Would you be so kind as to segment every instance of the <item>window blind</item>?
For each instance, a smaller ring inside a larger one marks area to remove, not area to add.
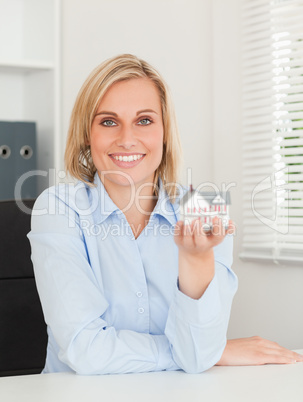
[[[242,0],[242,120],[243,142],[243,222],[244,228],[242,246],[240,257],[245,259],[267,259],[277,262],[303,262],[303,0]]]

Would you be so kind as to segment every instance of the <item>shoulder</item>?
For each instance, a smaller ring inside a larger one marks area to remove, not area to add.
[[[79,225],[81,215],[90,215],[95,196],[92,188],[87,185],[84,182],[78,181],[74,183],[62,183],[48,188],[41,193],[36,200],[32,212],[31,225],[32,229],[43,230],[43,227],[50,229],[57,230],[58,227],[78,227]]]
[[[91,195],[92,191],[88,185],[80,181],[78,181],[74,183],[61,183],[57,185],[49,187],[40,194],[36,200],[33,209],[33,213],[37,215],[39,212],[44,214],[51,213],[62,213],[68,209],[74,210],[77,214],[86,207],[89,207],[91,203]]]

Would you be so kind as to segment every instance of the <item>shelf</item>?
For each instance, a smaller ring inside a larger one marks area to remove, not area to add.
[[[37,146],[36,153],[37,161],[36,170],[47,172],[46,176],[38,176],[37,181],[39,193],[54,183],[55,179],[51,175],[52,169],[60,169],[63,163],[60,113],[60,64],[61,0],[0,0],[0,117],[1,121],[36,122],[36,140]]]
[[[1,61],[0,59],[0,72],[15,73],[13,72],[20,73],[28,73],[32,72],[52,70],[54,67],[53,63],[45,61],[33,60],[19,60],[13,61],[7,60]]]

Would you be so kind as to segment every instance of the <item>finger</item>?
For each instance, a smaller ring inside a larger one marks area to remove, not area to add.
[[[302,361],[303,360],[303,356],[282,346],[276,342],[263,339],[259,337],[255,337],[262,343],[262,347],[267,349],[269,353],[269,350],[272,350],[272,353],[277,353],[277,352],[284,356],[287,356],[292,359],[296,359],[300,361]]]
[[[277,354],[273,354],[269,355],[267,354],[263,354],[261,357],[262,364],[291,364],[296,363],[296,359],[292,358],[287,355]]]
[[[217,217],[216,217],[214,218],[213,219],[213,226],[211,235],[209,237],[209,241],[211,242],[211,246],[213,247],[221,243],[223,240],[225,236],[225,229],[223,225],[223,223],[221,219]]]
[[[287,358],[294,360],[298,362],[302,362],[303,360],[303,356],[296,352],[289,350],[285,348],[281,347],[281,350],[280,348],[279,353]]]
[[[212,234],[215,236],[220,236],[225,235],[225,230],[223,226],[222,221],[219,217],[215,216],[212,221]]]
[[[234,235],[236,232],[236,227],[235,223],[231,220],[229,220],[228,230],[227,228],[226,232],[227,234]]]
[[[292,351],[286,350],[286,352],[279,352],[277,351],[268,353],[268,351],[263,353],[263,359],[264,363],[262,364],[287,364],[291,363],[302,362],[303,361],[303,357],[297,353]]]
[[[183,235],[185,236],[189,236],[191,237],[193,233],[195,222],[198,220],[196,219],[193,220],[189,223],[185,224],[183,228],[184,229],[183,231]]]
[[[283,347],[276,342],[270,341],[257,336],[251,338],[253,342],[257,343],[259,349],[262,353],[265,358],[267,355],[268,364],[270,361],[274,363],[271,359],[276,361],[280,359],[282,363],[283,362],[290,361],[290,362],[294,361],[301,362],[303,361],[303,356],[300,354]]]
[[[208,234],[208,232],[204,230],[203,226],[203,222],[201,218],[199,218],[194,222],[193,229],[192,227],[193,232],[192,232],[194,236],[198,238],[199,237],[203,237],[203,238],[207,236]]]
[[[175,226],[174,229],[174,241],[179,245],[181,244],[183,239],[184,223],[183,221],[178,221]]]
[[[203,232],[205,240],[204,239],[205,244],[208,244],[208,247],[213,247],[220,243],[221,243],[222,240],[224,236],[222,236],[222,231],[224,230],[223,228],[221,219],[217,216],[216,216],[212,218],[211,226],[211,230],[205,232],[202,227]]]
[[[195,247],[193,234],[196,226],[198,222],[197,223],[197,219],[195,219],[189,224],[188,225],[184,225],[183,230],[183,241],[182,245],[187,248],[189,248],[191,249]]]
[[[196,224],[193,231],[193,238],[195,246],[199,248],[201,250],[205,248],[205,247],[209,248],[209,238],[208,240],[209,235],[207,231],[206,233],[203,228],[203,223],[201,219],[199,219],[196,223]]]

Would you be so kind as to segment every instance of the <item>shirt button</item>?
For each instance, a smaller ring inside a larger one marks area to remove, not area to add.
[[[139,307],[138,312],[142,314],[143,312],[144,314],[144,308],[140,308]]]
[[[142,297],[142,292],[138,292],[136,293],[137,297]]]

